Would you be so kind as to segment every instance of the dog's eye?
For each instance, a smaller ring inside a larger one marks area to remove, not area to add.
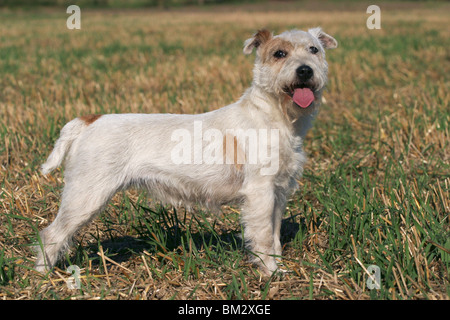
[[[310,48],[309,46],[309,51],[313,54],[315,54],[319,51],[317,47],[313,46],[311,46]]]
[[[283,58],[287,56],[287,52],[282,50],[279,50],[275,52],[273,56],[276,58]]]

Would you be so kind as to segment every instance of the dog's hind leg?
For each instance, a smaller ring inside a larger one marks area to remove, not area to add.
[[[40,232],[38,244],[36,244],[37,257],[35,265],[35,269],[40,272],[44,272],[53,268],[59,258],[67,249],[74,234],[82,227],[92,220],[104,207],[118,189],[110,186],[105,190],[105,184],[98,188],[91,186],[87,188],[85,184],[81,183],[83,189],[80,185],[80,180],[67,182],[63,192],[60,208],[57,216],[53,222],[46,228]]]

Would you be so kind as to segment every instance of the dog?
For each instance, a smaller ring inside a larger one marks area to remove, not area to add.
[[[243,54],[249,55],[256,50],[252,84],[237,102],[216,110],[199,115],[153,114],[115,114],[82,116],[67,123],[42,169],[43,174],[47,174],[65,162],[65,182],[59,211],[53,223],[40,232],[35,269],[43,273],[52,269],[62,253],[66,251],[74,234],[99,214],[116,192],[133,187],[145,189],[164,203],[187,206],[202,205],[213,210],[225,204],[233,203],[241,206],[241,222],[244,229],[244,240],[251,254],[251,259],[266,276],[278,271],[282,249],[280,241],[280,229],[288,198],[298,186],[297,179],[301,176],[306,159],[302,146],[305,136],[318,112],[323,90],[327,82],[328,65],[325,56],[325,49],[337,48],[337,41],[318,27],[307,31],[289,30],[275,36],[267,30],[261,30],[244,42]]]

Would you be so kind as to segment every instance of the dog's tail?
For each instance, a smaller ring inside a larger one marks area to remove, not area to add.
[[[73,142],[81,133],[86,126],[85,122],[78,118],[76,118],[65,125],[61,131],[59,139],[57,141],[53,150],[49,156],[46,162],[42,165],[41,170],[44,175],[49,173],[55,169],[60,166],[71,146]]]

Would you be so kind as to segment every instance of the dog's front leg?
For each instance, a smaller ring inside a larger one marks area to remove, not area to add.
[[[274,257],[276,248],[274,236],[275,235],[274,228],[277,227],[274,223],[274,213],[275,197],[272,185],[264,186],[258,185],[254,190],[250,190],[247,194],[242,213],[242,222],[244,229],[244,237],[248,247],[253,255],[252,261],[258,265],[264,274],[269,275],[277,270],[277,264]]]
[[[274,229],[273,227],[274,239],[274,253],[277,257],[282,255],[282,248],[280,236],[282,220],[283,214],[285,213],[287,200],[284,192],[279,192],[275,194],[275,200],[273,217],[273,221]]]

